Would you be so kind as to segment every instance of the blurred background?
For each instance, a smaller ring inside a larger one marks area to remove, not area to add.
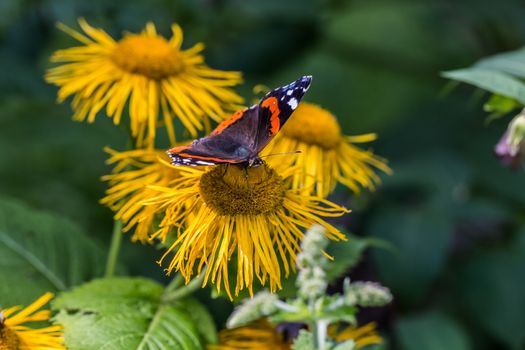
[[[206,42],[206,61],[214,68],[244,71],[246,83],[238,91],[252,99],[251,87],[259,83],[273,87],[310,73],[315,79],[307,99],[332,111],[339,119],[346,134],[377,132],[380,139],[372,145],[376,153],[388,158],[394,172],[375,193],[355,197],[341,188],[332,198],[355,210],[342,225],[356,235],[371,236],[390,242],[395,249],[370,248],[359,265],[347,274],[355,279],[378,280],[392,289],[396,301],[386,309],[362,311],[362,322],[376,320],[387,341],[385,348],[406,350],[525,349],[525,190],[522,173],[502,168],[493,155],[493,148],[510,119],[501,119],[486,126],[482,94],[465,85],[447,92],[447,81],[439,77],[440,71],[468,66],[481,57],[525,45],[525,5],[522,1],[464,0],[362,1],[328,0],[111,0],[0,0],[0,195],[18,198],[34,208],[62,214],[78,224],[102,246],[108,247],[112,225],[111,211],[97,204],[106,187],[98,179],[109,171],[102,148],[106,145],[123,150],[126,134],[101,115],[93,125],[73,123],[69,106],[55,104],[56,88],[45,84],[42,78],[52,51],[77,44],[54,26],[58,20],[76,29],[79,15],[118,38],[123,31],[140,31],[147,21],[153,21],[166,36],[173,21],[184,28],[186,48],[198,41]],[[159,255],[152,247],[145,248],[125,241],[123,260],[131,272],[162,280],[162,272],[155,263]]]

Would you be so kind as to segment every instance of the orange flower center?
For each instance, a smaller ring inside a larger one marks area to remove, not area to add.
[[[167,40],[161,37],[148,36],[144,35],[129,35],[119,41],[111,56],[112,61],[119,67],[128,72],[145,76],[152,79],[159,80],[180,73],[184,67],[181,57],[180,52],[169,44]]]
[[[231,216],[242,215],[257,215],[271,213],[281,209],[285,193],[285,189],[282,178],[272,169],[265,164],[260,166],[245,168],[244,166],[236,165],[225,165],[217,166],[203,175],[200,180],[200,193],[205,203],[215,211],[221,215],[227,215]]]
[[[291,138],[304,143],[315,145],[325,149],[333,149],[342,141],[341,133],[341,129],[335,116],[326,110],[316,105],[306,102],[302,102],[285,125],[282,130],[285,137]]]

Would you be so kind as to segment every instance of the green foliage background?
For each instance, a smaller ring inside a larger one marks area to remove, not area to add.
[[[380,328],[388,338],[387,349],[525,349],[525,193],[522,175],[500,167],[491,151],[509,119],[500,119],[487,127],[481,107],[484,97],[468,86],[443,95],[446,82],[438,72],[468,66],[481,57],[525,45],[525,5],[519,1],[466,0],[462,1],[424,0],[389,1],[351,0],[133,0],[1,0],[0,9],[0,196],[17,198],[26,205],[10,200],[0,206],[0,241],[5,245],[12,207],[22,206],[28,217],[39,214],[48,227],[65,227],[76,238],[64,251],[63,264],[83,248],[90,251],[77,259],[96,259],[92,270],[73,273],[57,267],[57,277],[68,287],[88,278],[103,262],[94,258],[109,244],[112,221],[110,212],[97,203],[106,187],[97,179],[108,171],[102,146],[124,149],[126,134],[101,116],[94,125],[72,123],[69,105],[55,105],[55,88],[45,84],[42,77],[52,51],[75,43],[54,27],[58,20],[76,28],[75,20],[79,15],[117,37],[125,30],[138,31],[151,19],[165,35],[172,21],[182,24],[187,45],[204,40],[208,64],[216,68],[243,70],[247,82],[239,91],[249,98],[254,84],[280,85],[308,73],[315,77],[307,99],[335,112],[347,134],[378,132],[381,138],[373,145],[376,152],[389,159],[394,172],[375,193],[354,197],[342,188],[332,197],[355,211],[339,223],[357,235],[366,235],[391,242],[393,249],[372,248],[358,267],[348,273],[355,279],[376,279],[392,289],[396,300],[391,306],[380,310],[364,310],[362,321],[379,320]],[[122,262],[131,273],[167,282],[155,262],[159,255],[152,247],[133,245],[126,240]],[[24,283],[20,281],[0,281],[1,302],[26,302],[43,290],[27,288],[29,295],[9,294],[9,284]],[[229,313],[229,303],[220,299],[210,302],[201,291],[219,325]],[[7,259],[2,255],[0,269],[9,268]]]

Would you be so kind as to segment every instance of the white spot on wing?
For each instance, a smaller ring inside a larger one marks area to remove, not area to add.
[[[200,165],[212,165],[215,163],[203,161],[198,160],[194,162],[197,164]]]
[[[297,107],[298,103],[297,99],[293,98],[288,101],[288,105],[290,106],[292,110],[295,110]]]

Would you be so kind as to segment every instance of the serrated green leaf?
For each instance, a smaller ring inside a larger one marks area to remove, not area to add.
[[[204,314],[205,310],[196,300],[182,301],[177,304],[165,304],[161,303],[163,288],[159,283],[143,278],[123,278],[99,279],[76,288],[59,296],[53,303],[53,308],[58,311],[56,318],[57,322],[63,325],[66,343],[70,350],[129,350],[133,349],[142,350],[198,350],[203,349],[203,343],[200,337],[199,330],[209,325],[196,325],[194,312]],[[186,304],[185,309],[179,304]],[[212,336],[204,334],[207,338]]]
[[[213,319],[207,309],[199,302],[193,298],[188,298],[175,304],[178,307],[187,311],[193,322],[197,328],[199,332],[207,343],[214,344],[218,342],[218,338],[215,323]]]
[[[292,346],[292,350],[316,350],[316,348],[314,344],[314,339],[312,333],[309,332],[304,330],[300,330],[298,337],[295,340]]]
[[[356,316],[357,310],[355,307],[347,306],[341,306],[334,310],[324,312],[323,317],[333,322],[342,321],[353,325],[357,324]]]
[[[85,235],[79,227],[69,221],[51,214],[31,209],[17,201],[0,197],[0,281],[0,299],[5,305],[29,302],[45,291],[60,291],[101,275],[104,267],[105,253]]]
[[[475,86],[499,95],[507,96],[516,100],[525,105],[525,84],[507,73],[487,69],[483,68],[473,67],[472,68],[468,68],[444,72],[441,76],[451,79],[471,84]]]

